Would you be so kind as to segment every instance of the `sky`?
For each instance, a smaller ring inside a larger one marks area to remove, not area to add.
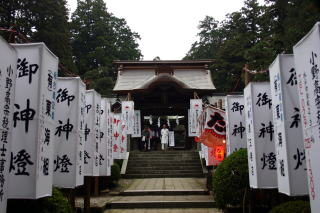
[[[138,43],[143,55],[143,60],[151,60],[158,56],[163,60],[181,60],[187,53],[193,44],[197,39],[198,28],[199,22],[203,20],[207,15],[213,17],[217,20],[221,21],[225,19],[225,15],[239,10],[243,5],[243,0],[157,0],[105,0],[108,11],[112,13],[117,17],[126,19],[127,23],[131,30],[136,32],[142,37]],[[76,8],[77,0],[68,0],[68,7],[72,13]]]

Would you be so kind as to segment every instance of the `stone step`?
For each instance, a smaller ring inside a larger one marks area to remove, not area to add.
[[[106,208],[115,209],[124,209],[145,208],[211,208],[215,207],[215,203],[212,196],[204,195],[191,195],[157,196],[153,196],[147,195],[149,196],[120,196],[116,197],[110,202],[106,204]]]
[[[142,156],[130,155],[130,158],[199,158],[199,156],[197,155],[148,155]]]
[[[129,170],[125,173],[130,174],[181,174],[198,173],[202,173],[202,170]]]
[[[135,165],[131,165],[127,170],[127,171],[132,169],[137,170],[156,170],[160,169],[175,170],[200,170],[198,169],[202,170],[201,166],[199,165],[166,165],[153,165],[147,166]]]
[[[128,162],[130,164],[146,163],[155,164],[183,164],[196,163],[200,164],[200,162],[198,159],[197,161],[193,160],[169,160],[165,159],[157,160],[133,160],[129,159]]]
[[[129,179],[144,178],[170,178],[183,177],[187,178],[188,177],[197,177],[201,178],[206,176],[202,173],[195,173],[183,174],[179,173],[181,174],[126,174],[121,177]]]
[[[153,209],[149,209],[137,208],[135,209],[108,209],[103,212],[104,213],[222,213],[222,210],[220,210],[216,208],[173,208],[175,209],[169,208]]]
[[[153,167],[164,166],[162,167],[179,166],[183,167],[192,166],[196,166],[201,167],[201,166],[200,162],[181,163],[177,162],[169,162],[165,163],[161,162],[138,162],[140,163],[134,162],[128,162],[128,167]]]
[[[179,195],[209,195],[209,192],[204,190],[199,189],[197,190],[127,190],[120,192],[120,194],[118,195],[125,196],[141,196],[154,195],[152,196],[159,195],[172,195],[170,196]]]
[[[131,158],[130,156],[129,161],[133,162],[136,161],[179,161],[177,162],[184,161],[191,161],[200,162],[199,158],[186,158],[182,157],[168,158]]]
[[[159,150],[154,150],[150,151],[146,151],[148,152],[142,151],[133,151],[129,153],[136,155],[151,154],[169,154],[167,155],[172,154],[191,154],[198,153],[198,151],[190,150],[192,151],[188,150],[171,150],[167,151]]]

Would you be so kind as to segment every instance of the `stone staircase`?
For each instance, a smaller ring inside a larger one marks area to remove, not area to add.
[[[131,152],[129,157],[125,175],[122,177],[127,178],[152,178],[175,177],[204,177],[199,156],[198,151],[181,151],[172,150],[168,151],[158,151],[142,152],[134,151],[136,152]]]

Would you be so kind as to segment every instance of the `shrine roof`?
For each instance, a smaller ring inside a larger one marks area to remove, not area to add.
[[[113,62],[118,66],[118,77],[113,91],[117,93],[126,92],[137,90],[145,90],[159,83],[173,83],[179,85],[182,89],[201,90],[214,90],[215,88],[212,82],[210,70],[207,67],[214,61],[210,60],[166,60],[164,61],[117,61]]]

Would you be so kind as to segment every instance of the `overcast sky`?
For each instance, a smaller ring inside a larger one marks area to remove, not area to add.
[[[143,60],[151,60],[157,56],[162,60],[179,60],[184,57],[197,37],[199,21],[203,20],[206,15],[211,16],[220,21],[224,19],[226,14],[239,10],[243,5],[243,0],[158,0],[104,0],[109,11],[119,18],[125,18],[130,28],[134,31],[140,34],[141,38],[139,42],[139,46],[144,56]],[[76,8],[77,0],[68,0],[69,8],[72,13]],[[258,1],[263,3],[263,0]]]

